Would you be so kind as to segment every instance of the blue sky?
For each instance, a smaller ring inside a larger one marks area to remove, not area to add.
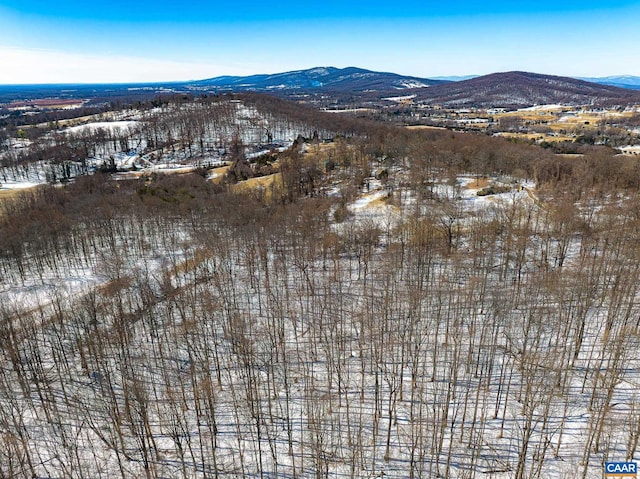
[[[101,82],[161,81],[198,79],[222,75],[269,73],[320,66],[353,66],[425,77],[489,73],[499,71],[520,70],[572,76],[640,75],[640,1],[609,0],[605,1],[471,1],[351,1],[327,0],[322,2],[202,0],[181,2],[162,0],[57,0],[0,1],[0,83]]]

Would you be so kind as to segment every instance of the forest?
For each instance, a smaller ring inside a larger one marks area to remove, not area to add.
[[[312,478],[600,478],[605,462],[634,460],[640,439],[640,302],[640,168],[636,160],[602,146],[581,146],[580,155],[557,155],[548,149],[494,137],[433,129],[417,130],[329,113],[266,96],[242,95],[232,97],[170,97],[124,106],[113,120],[129,119],[132,126],[118,130],[98,129],[67,133],[48,127],[30,135],[28,147],[2,152],[0,182],[47,177],[46,184],[0,199],[0,478],[55,478]],[[194,171],[172,174],[148,170],[152,164],[188,161]],[[121,176],[125,156],[135,157],[133,176]],[[215,181],[210,173],[222,163],[229,169]],[[275,177],[271,183],[245,186],[260,177]]]

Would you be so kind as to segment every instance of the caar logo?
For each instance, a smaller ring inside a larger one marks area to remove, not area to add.
[[[637,478],[637,464],[634,462],[606,462],[605,465],[605,479],[622,478]]]

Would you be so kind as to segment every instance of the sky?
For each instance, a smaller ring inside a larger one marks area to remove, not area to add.
[[[519,70],[556,75],[591,77],[627,74],[640,76],[640,0],[567,0],[492,0],[403,0],[399,2],[371,0],[325,0],[321,2],[232,0],[186,0],[181,3],[174,0],[0,0],[0,84],[45,83],[99,83],[184,81],[222,76],[280,72],[322,66],[346,67],[351,66],[428,78]]]

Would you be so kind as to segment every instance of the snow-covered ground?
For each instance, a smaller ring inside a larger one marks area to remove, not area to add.
[[[144,238],[156,242],[143,257],[128,248],[140,241],[132,227],[114,259],[106,255],[89,270],[68,269],[55,286],[55,271],[6,290],[2,304],[19,313],[23,324],[38,324],[37,334],[24,340],[21,370],[6,351],[2,381],[14,378],[11,397],[5,382],[0,382],[0,415],[14,417],[4,434],[22,435],[37,477],[139,477],[152,467],[151,477],[276,477],[387,477],[514,478],[599,477],[604,460],[623,460],[637,423],[637,393],[640,383],[636,336],[629,334],[640,311],[635,301],[636,285],[626,283],[622,303],[613,262],[595,278],[598,256],[580,255],[579,237],[569,236],[571,262],[559,269],[550,258],[549,273],[537,266],[543,251],[546,210],[533,207],[502,221],[513,250],[503,256],[499,239],[490,258],[484,245],[473,245],[471,228],[479,206],[503,208],[505,214],[518,213],[519,203],[531,204],[529,195],[505,193],[491,201],[476,195],[473,177],[435,184],[435,193],[460,205],[459,253],[437,253],[437,238],[408,215],[418,199],[388,204],[386,186],[374,180],[348,207],[354,215],[333,232],[347,239],[325,251],[321,227],[301,245],[299,224],[266,223],[253,230],[210,232],[203,224],[193,237],[184,233],[162,245],[163,228],[145,231]],[[380,241],[358,225],[372,225],[393,211],[396,225],[409,235]],[[21,470],[14,454],[2,466]],[[628,301],[629,311],[611,311]],[[423,202],[426,210],[437,204],[436,199]],[[42,367],[17,380],[37,363]],[[519,279],[515,262],[524,261]]]
[[[239,134],[248,160],[274,150],[284,152],[300,134],[312,135],[309,128],[263,114],[239,101],[229,101],[211,105],[206,108],[198,104],[176,106],[172,105],[147,111],[126,110],[119,112],[110,112],[77,120],[85,123],[73,126],[66,126],[69,122],[61,121],[60,131],[46,135],[35,143],[25,139],[11,140],[10,148],[0,156],[6,166],[0,167],[0,188],[29,188],[34,185],[69,181],[79,174],[87,174],[99,169],[108,171],[119,170],[122,178],[127,170],[135,171],[130,176],[135,176],[140,172],[189,171],[199,167],[210,168],[226,164],[228,148]],[[60,134],[66,139],[70,152],[67,159],[58,157],[55,146],[61,142]],[[20,161],[32,147],[39,148],[36,160]],[[193,117],[199,117],[201,121],[197,137],[193,132]],[[47,157],[46,148],[51,148],[51,158]],[[106,134],[96,136],[101,130]]]
[[[558,104],[548,104],[544,105],[536,105],[531,107],[523,108],[522,108],[517,111],[554,111],[561,110],[567,108],[567,106],[566,105]]]
[[[619,147],[616,149],[620,150],[622,154],[629,155],[640,155],[640,145],[632,145],[628,146]]]
[[[417,95],[408,95],[404,96],[399,96],[383,98],[385,100],[397,102],[404,102],[412,100],[417,97],[415,96]]]
[[[35,187],[39,185],[43,184],[43,182],[18,181],[13,181],[9,180],[10,181],[5,181],[0,183],[0,190],[14,190],[27,189]]]
[[[90,132],[93,133],[101,129],[112,132],[131,130],[137,126],[139,122],[130,120],[128,121],[112,121],[92,122],[80,125],[69,127],[62,131],[67,134],[73,134]]]

